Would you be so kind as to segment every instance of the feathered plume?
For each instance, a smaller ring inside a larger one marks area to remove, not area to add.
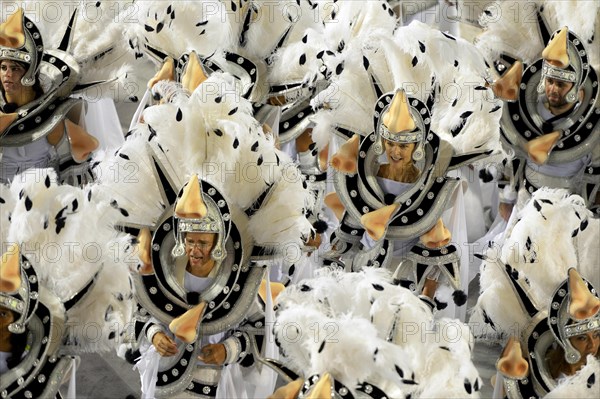
[[[17,176],[11,187],[14,206],[7,241],[19,243],[37,271],[41,284],[58,296],[65,305],[69,321],[66,332],[77,351],[101,351],[117,348],[121,335],[133,312],[133,287],[128,273],[134,266],[129,239],[124,235],[116,233],[110,222],[125,211],[115,202],[96,201],[89,188],[82,189],[70,186],[58,185],[55,172],[48,168],[36,174],[27,173]],[[94,325],[97,330],[92,340],[85,326]]]
[[[327,372],[350,389],[356,389],[359,382],[372,384],[384,390],[388,397],[397,397],[441,394],[440,388],[447,387],[453,397],[476,396],[482,383],[470,359],[472,337],[467,326],[456,320],[444,319],[434,323],[431,312],[416,296],[406,289],[390,284],[390,275],[386,270],[365,268],[359,273],[345,273],[321,269],[317,278],[302,281],[298,286],[290,287],[278,297],[278,312],[275,330],[279,344],[286,357],[290,367],[303,372],[305,377],[315,373],[323,374]],[[446,381],[440,385],[433,381]],[[455,335],[446,334],[452,329]],[[318,339],[311,332],[318,334]]]

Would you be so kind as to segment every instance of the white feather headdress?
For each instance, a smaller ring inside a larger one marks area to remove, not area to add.
[[[593,33],[598,31],[600,20],[599,14],[600,6],[597,2],[591,2],[579,0],[573,1],[536,0],[527,2],[517,1],[505,1],[491,4],[481,16],[481,22],[485,29],[483,33],[477,38],[477,46],[483,53],[488,60],[495,60],[503,53],[519,59],[528,65],[541,57],[541,52],[546,46],[540,34],[540,22],[543,21],[550,33],[565,26],[583,40],[588,53],[590,65],[597,70],[600,66],[600,53],[598,49],[598,35]]]
[[[307,237],[312,228],[302,213],[311,203],[311,198],[296,167],[287,156],[275,149],[272,138],[267,137],[253,116],[251,103],[240,96],[241,90],[238,81],[228,74],[214,73],[190,95],[182,91],[176,82],[160,82],[152,89],[164,98],[169,98],[170,102],[148,108],[143,113],[144,122],[139,124],[116,154],[95,168],[122,170],[133,164],[136,168],[136,181],[130,184],[123,180],[124,174],[118,180],[102,179],[101,186],[111,193],[118,193],[123,201],[136,202],[137,223],[152,225],[163,210],[157,196],[139,203],[135,198],[147,196],[146,186],[156,194],[160,183],[152,169],[153,157],[169,170],[174,184],[178,187],[192,175],[196,174],[222,191],[232,205],[242,210],[254,208],[249,219],[248,232],[255,243],[270,251],[284,251],[287,245],[302,245],[302,237]],[[261,197],[260,207],[255,203]],[[166,97],[167,93],[180,93]]]
[[[499,149],[499,124],[501,106],[485,86],[486,65],[483,58],[473,46],[464,40],[452,37],[414,21],[409,26],[398,28],[392,38],[381,34],[373,34],[362,47],[357,45],[358,53],[354,55],[355,64],[340,75],[332,77],[330,88],[313,105],[326,108],[316,113],[314,120],[319,122],[314,134],[321,144],[326,143],[325,135],[337,125],[355,127],[358,134],[368,134],[373,131],[372,115],[378,93],[391,92],[402,87],[409,95],[426,102],[431,96],[433,100],[431,129],[452,144],[458,154],[487,150]],[[377,83],[379,92],[375,91],[373,82]],[[335,98],[334,102],[324,100],[328,98]],[[455,55],[448,59],[447,54]]]
[[[100,1],[93,3],[82,1],[77,1],[61,4],[45,0],[43,1],[25,1],[21,3],[26,15],[38,26],[46,50],[58,49],[66,38],[70,41],[65,53],[75,59],[79,67],[77,84],[84,85],[96,83],[95,88],[81,93],[98,98],[107,97],[123,100],[137,93],[133,67],[135,57],[129,50],[125,32],[137,19],[136,10],[139,2],[131,1]],[[98,82],[108,82],[103,86],[97,86]],[[64,35],[70,30],[70,36]]]

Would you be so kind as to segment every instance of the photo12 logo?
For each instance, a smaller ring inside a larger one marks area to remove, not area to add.
[[[2,1],[0,8],[0,20],[4,21],[9,16],[15,12],[21,7],[24,11],[26,16],[33,22],[37,24],[41,23],[56,24],[64,23],[65,27],[72,14],[77,10],[78,19],[93,23],[104,21],[110,21],[120,23],[140,23],[138,16],[139,6],[134,0],[105,2],[99,1],[90,1],[82,2],[65,0],[67,1]]]

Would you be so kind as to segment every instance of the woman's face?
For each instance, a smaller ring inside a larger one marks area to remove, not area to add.
[[[392,168],[401,168],[406,167],[412,164],[412,154],[415,148],[415,143],[397,143],[386,140],[384,140],[386,153],[388,158],[389,163]]]
[[[23,88],[21,81],[22,78],[26,72],[25,67],[19,63],[9,60],[2,60],[0,63],[0,79],[4,90],[6,94],[11,95],[15,95],[19,93]]]
[[[584,334],[578,335],[570,338],[570,341],[574,348],[578,350],[584,360],[589,354],[596,356],[598,354],[598,350],[600,346],[600,330],[594,330],[596,331],[591,331]]]
[[[4,332],[8,331],[8,326],[12,323],[14,322],[14,315],[12,311],[4,307],[0,306],[0,331]]]

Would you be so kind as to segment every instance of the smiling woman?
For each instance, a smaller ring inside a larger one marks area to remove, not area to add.
[[[389,140],[385,140],[385,150],[389,164],[382,164],[379,169],[378,176],[384,178],[398,182],[405,183],[414,183],[418,179],[420,172],[418,168],[415,165],[413,158],[413,153],[416,147],[416,143],[398,143]]]

